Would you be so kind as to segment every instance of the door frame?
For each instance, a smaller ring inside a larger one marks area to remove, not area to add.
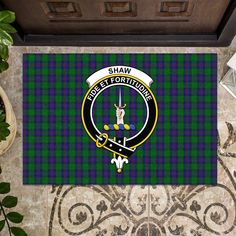
[[[225,47],[229,45],[236,34],[236,1],[232,0],[227,8],[225,13],[215,33],[211,34],[191,34],[180,35],[174,34],[170,35],[162,34],[146,34],[142,35],[114,34],[98,35],[93,34],[71,35],[67,35],[59,34],[61,35],[41,34],[26,34],[17,22],[17,21],[12,25],[17,29],[17,33],[13,35],[14,43],[15,46],[177,46],[212,47]],[[5,8],[2,2],[0,2],[0,10],[6,9]]]

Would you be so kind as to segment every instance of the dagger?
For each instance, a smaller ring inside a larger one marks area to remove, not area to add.
[[[126,105],[125,103],[122,107],[122,97],[121,88],[119,88],[119,97],[118,106],[115,104],[114,103],[115,108],[123,109],[127,106]]]
[[[124,122],[123,118],[125,114],[124,108],[126,107],[126,104],[122,105],[122,96],[121,87],[119,90],[118,107],[115,103],[114,105],[116,109],[117,123],[116,125],[123,124],[124,126]]]

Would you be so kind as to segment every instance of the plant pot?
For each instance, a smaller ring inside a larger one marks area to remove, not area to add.
[[[0,85],[0,98],[3,102],[5,107],[6,118],[6,122],[10,125],[9,127],[10,133],[6,138],[6,140],[0,142],[0,155],[1,155],[7,151],[9,149],[13,142],[15,138],[17,129],[16,118],[13,110],[9,100],[6,94]]]

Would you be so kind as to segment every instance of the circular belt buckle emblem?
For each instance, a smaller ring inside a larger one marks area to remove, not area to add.
[[[98,137],[96,141],[96,145],[98,148],[102,148],[105,144],[106,146],[106,144],[108,140],[108,134],[104,133],[101,133]],[[103,141],[103,143],[100,143],[100,141]],[[104,137],[104,142],[103,140]]]
[[[135,152],[136,148],[146,141],[154,131],[158,117],[158,108],[156,99],[150,88],[150,86],[153,81],[146,73],[134,68],[126,66],[111,66],[100,70],[91,75],[86,81],[89,86],[89,88],[83,100],[81,113],[83,126],[90,137],[96,144],[97,148],[104,148],[112,153],[111,163],[116,165],[117,172],[122,173],[124,164],[128,164],[130,156]],[[120,135],[120,133],[130,132],[136,130],[136,124],[125,122],[125,113],[129,108],[127,104],[130,94],[126,94],[123,96],[122,90],[127,87],[132,90],[133,89],[136,93],[142,97],[146,110],[146,119],[141,129],[131,137],[125,137],[125,135]],[[114,116],[116,116],[116,122],[112,123],[107,123],[103,125],[103,129],[97,127],[94,121],[94,109],[97,98],[107,90],[115,87],[114,86],[118,88],[117,99],[116,103],[111,104],[114,110]],[[110,132],[119,132],[119,136],[116,135],[111,137]]]

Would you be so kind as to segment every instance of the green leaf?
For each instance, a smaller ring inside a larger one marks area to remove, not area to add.
[[[8,33],[16,33],[17,32],[15,28],[9,24],[7,23],[0,23],[0,29],[1,29],[7,32]]]
[[[23,216],[17,212],[11,212],[6,215],[9,220],[14,223],[21,223],[23,219]]]
[[[1,122],[0,125],[0,129],[3,128],[5,128],[9,127],[9,124],[5,122]]]
[[[3,183],[0,183],[0,194],[5,194],[10,192],[10,183],[5,182],[1,182]]]
[[[9,124],[5,122],[5,115],[4,113],[0,113],[0,141],[5,140],[6,140],[6,137],[10,134],[10,130],[8,129],[9,125]],[[1,63],[3,62],[0,62],[0,72],[1,70]]]
[[[1,220],[3,221],[0,221],[0,232],[1,232],[5,225],[5,220]]]
[[[16,206],[18,201],[17,197],[11,196],[6,196],[2,201],[2,205],[7,208],[11,208]]]
[[[11,227],[11,232],[12,232],[14,236],[27,236],[26,232],[22,229],[18,227]]]
[[[9,64],[5,61],[0,61],[0,73],[8,69],[9,68]]]
[[[7,10],[3,10],[5,11],[0,11],[0,22],[5,23],[11,23],[15,21],[15,13],[11,11]]]
[[[7,60],[9,56],[8,46],[4,45],[5,44],[0,44],[0,56],[3,60]]]
[[[0,111],[0,122],[1,122],[5,121],[6,115],[5,117],[5,113],[2,112],[4,111]]]
[[[9,34],[5,31],[1,29],[0,30],[0,37],[2,44],[9,46],[13,44],[13,40],[10,34]]]

